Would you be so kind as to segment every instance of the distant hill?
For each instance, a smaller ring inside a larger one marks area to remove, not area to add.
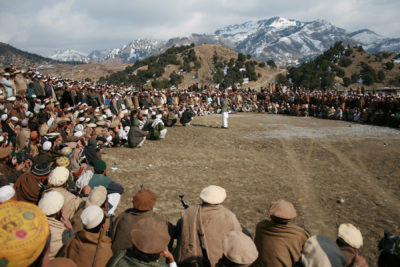
[[[287,75],[278,75],[277,82],[289,84],[290,82],[297,86],[313,89],[351,87],[356,88],[363,87],[400,86],[400,65],[398,61],[399,54],[382,52],[377,54],[369,54],[360,46],[343,45],[340,41],[315,59],[302,64],[297,67],[289,67]]]
[[[37,67],[43,65],[51,66],[53,64],[57,64],[62,62],[53,59],[47,58],[31,53],[20,50],[8,44],[0,42],[0,67],[4,68],[12,64],[14,65],[28,68],[29,67]],[[68,64],[82,64],[82,62],[63,62],[61,63]]]
[[[170,87],[185,88],[198,83],[203,85],[220,84],[226,87],[236,84],[240,84],[245,87],[251,87],[265,85],[273,79],[278,72],[284,72],[279,69],[271,62],[271,67],[262,62],[255,61],[248,55],[241,54],[220,45],[212,45],[208,44],[197,46],[191,45],[168,48],[164,53],[157,56],[151,56],[145,59],[136,61],[135,64],[128,66],[122,71],[116,72],[101,78],[99,82],[106,82],[111,84],[151,88],[165,88]]]

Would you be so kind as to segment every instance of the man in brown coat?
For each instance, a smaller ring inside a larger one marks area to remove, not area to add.
[[[114,224],[111,234],[113,243],[111,248],[116,255],[120,250],[131,248],[132,244],[128,234],[139,221],[144,218],[156,220],[164,220],[167,224],[167,221],[161,216],[153,212],[152,210],[156,202],[156,194],[152,191],[148,189],[141,189],[134,195],[132,200],[133,208],[126,210],[117,217]]]
[[[16,139],[16,151],[19,152],[23,150],[24,149],[28,149],[29,144],[30,140],[30,135],[31,131],[30,130],[27,126],[28,126],[28,120],[24,119],[21,123],[21,130],[17,136]]]
[[[82,203],[86,201],[87,197],[82,197],[82,198],[71,193],[66,189],[68,178],[70,174],[68,169],[64,167],[57,167],[51,171],[48,181],[50,188],[48,191],[56,191],[60,193],[64,196],[64,204],[62,209],[62,213],[65,219],[71,220]],[[90,187],[87,186],[83,188],[84,194],[90,194]]]
[[[113,255],[111,248],[111,239],[105,235],[105,230],[103,226],[105,222],[104,212],[97,206],[93,205],[88,207],[82,212],[81,218],[84,226],[84,230],[78,232],[69,240],[60,256],[69,258],[75,262],[80,267],[85,267],[89,266],[96,267],[105,267],[107,263]],[[129,237],[129,233],[127,233],[128,239]]]
[[[49,259],[51,260],[55,258],[57,254],[60,249],[68,240],[73,233],[74,232],[67,230],[72,228],[70,222],[62,217],[61,210],[64,203],[64,198],[59,192],[53,191],[44,194],[40,200],[38,204],[39,207],[47,217],[50,229],[51,236],[50,245]]]
[[[179,266],[191,266],[195,262],[201,265],[206,261],[204,256],[206,251],[211,266],[215,266],[223,254],[223,249],[222,245],[225,234],[235,230],[242,231],[242,227],[234,214],[222,205],[226,197],[226,192],[224,188],[212,185],[203,189],[200,194],[200,198],[203,204],[191,206],[182,213],[182,218],[177,227],[181,227],[177,247],[175,250],[174,256]]]
[[[279,200],[272,203],[269,211],[271,220],[263,220],[257,224],[256,228],[255,243],[259,252],[259,256],[256,262],[251,266],[271,266],[276,267],[293,266],[294,263],[298,262],[301,256],[302,247],[310,236],[304,229],[295,225],[290,224],[288,223],[298,215],[292,203],[283,200]]]

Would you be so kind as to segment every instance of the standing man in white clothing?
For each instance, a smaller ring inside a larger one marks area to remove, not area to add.
[[[221,103],[222,121],[222,128],[224,129],[228,129],[228,102],[227,95],[228,94],[224,93],[222,99],[221,98]]]

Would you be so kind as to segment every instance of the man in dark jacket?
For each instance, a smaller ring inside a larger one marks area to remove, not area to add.
[[[192,119],[192,114],[190,108],[186,108],[186,110],[184,111],[180,120],[180,123],[184,126],[190,125],[190,123]]]
[[[120,201],[120,196],[124,193],[124,188],[120,184],[113,181],[106,174],[106,163],[102,160],[97,160],[93,167],[95,172],[87,185],[93,189],[97,186],[103,186],[107,189],[108,201],[111,209],[107,212],[111,215],[113,215]]]
[[[132,231],[132,230],[139,221],[146,218],[152,221],[162,221],[168,225],[169,232],[172,238],[173,234],[174,227],[169,223],[161,216],[153,212],[153,208],[156,202],[156,194],[152,191],[148,189],[141,189],[134,195],[132,200],[133,208],[127,209],[116,218],[114,225],[111,232],[112,242],[112,249],[114,254],[117,254],[120,250],[131,248],[131,242],[127,234]]]

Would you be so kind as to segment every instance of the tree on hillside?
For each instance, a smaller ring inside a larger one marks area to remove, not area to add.
[[[277,68],[277,66],[274,61],[275,60],[269,59],[271,60],[267,60],[267,65],[271,67],[272,68]]]
[[[385,66],[387,70],[392,70],[394,66],[394,65],[393,61],[388,61],[390,62],[385,63]]]

